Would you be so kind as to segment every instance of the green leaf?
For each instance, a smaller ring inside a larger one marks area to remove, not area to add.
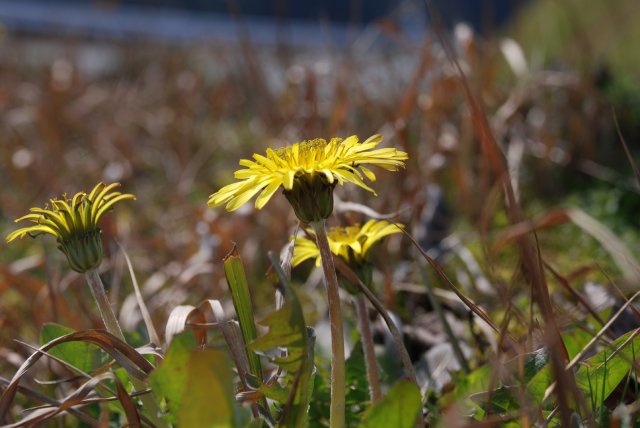
[[[532,398],[534,403],[540,404],[541,403],[547,389],[555,380],[552,368],[549,363],[536,373],[536,374],[527,385],[527,389]],[[543,408],[545,409],[549,408],[553,408],[554,404],[548,400]]]
[[[467,374],[460,372],[455,372],[451,373],[453,379],[452,384],[456,386],[455,390],[450,394],[446,394],[443,398],[443,403],[449,403],[456,402],[460,409],[460,412],[464,414],[473,414],[477,417],[484,416],[484,411],[477,401],[478,401],[474,395],[487,391],[491,384],[493,373],[493,369],[491,365],[487,364],[478,368]]]
[[[47,352],[86,373],[91,372],[100,366],[101,360],[103,354],[99,347],[89,343],[77,341],[78,342],[69,342],[60,344],[52,348]],[[44,325],[40,333],[40,344],[43,345],[59,337],[76,331],[72,329],[55,323],[49,323]]]
[[[422,406],[422,401],[419,388],[412,382],[405,380],[398,382],[392,387],[384,398],[378,403],[370,408],[366,413],[361,427],[366,428],[392,427],[397,428],[410,428],[414,426],[417,418],[420,414]]]
[[[329,427],[330,409],[330,385],[329,381],[330,375],[325,359],[318,355],[316,363],[316,372],[314,378],[314,382],[313,399],[310,403],[309,414],[309,427],[314,428],[322,428]],[[346,412],[346,420],[351,416]],[[350,389],[347,383],[347,391]],[[348,422],[346,426],[352,426]]]
[[[524,382],[526,383],[532,380],[544,367],[548,365],[549,361],[549,354],[545,348],[541,348],[537,350],[526,354],[525,353],[524,372]]]
[[[611,394],[630,371],[633,363],[640,353],[640,339],[639,330],[634,330],[617,339],[610,347],[581,363],[575,376],[578,387],[585,393],[587,401],[592,405],[593,410],[597,409]]]
[[[186,394],[189,371],[188,364],[191,352],[196,346],[196,341],[192,332],[184,332],[174,337],[164,359],[157,369],[149,376],[149,383],[154,393],[165,398],[170,411],[167,418],[169,422],[176,423],[181,401]]]
[[[229,427],[238,426],[235,422],[235,405],[231,367],[226,353],[220,350],[207,349],[203,350],[195,349],[190,352],[187,362],[187,374],[184,387],[185,393],[181,398],[178,414],[178,427]]]
[[[570,360],[574,358],[589,342],[593,337],[594,334],[578,328],[576,328],[571,330],[571,333],[563,335],[562,339],[568,352]]]
[[[491,391],[484,391],[473,394],[470,398],[477,402],[484,410],[493,413],[505,414],[513,411],[517,411],[520,407],[520,403],[514,398],[514,392],[517,396],[518,390],[516,387],[509,387],[501,386]],[[489,399],[491,400],[489,404]]]
[[[469,398],[470,395],[485,391],[490,387],[493,374],[493,370],[492,365],[488,364],[478,368],[467,374],[459,372],[452,372],[453,383],[456,387],[455,392],[455,398],[460,399]]]
[[[361,419],[362,415],[366,410],[370,400],[369,390],[364,353],[362,347],[362,342],[358,340],[346,361],[345,365],[346,377],[345,381],[347,390],[345,395],[346,415],[346,421],[347,425],[355,426]]]
[[[225,274],[231,293],[233,303],[245,344],[247,344],[256,339],[257,335],[250,292],[243,265],[235,247],[232,251],[224,260],[224,268]],[[247,351],[247,355],[251,371],[253,375],[262,381],[262,370],[259,357],[253,352]]]
[[[357,426],[361,421],[363,413],[367,410],[370,401],[369,390],[364,354],[361,343],[356,334],[355,345],[345,363],[346,376],[345,381],[346,386],[345,401],[346,408],[345,417],[346,426]],[[309,415],[310,427],[329,427],[330,407],[330,393],[329,372],[324,361],[316,361],[317,370],[314,379],[313,399],[310,404]]]
[[[209,427],[225,427],[240,426],[238,418],[240,413],[235,401],[231,366],[227,355],[224,351],[209,349],[202,350],[196,346],[196,340],[192,332],[184,332],[174,337],[164,359],[160,365],[149,377],[149,384],[156,395],[165,399],[169,410],[167,420],[180,427],[204,426]]]
[[[278,350],[274,356],[270,357],[271,361],[287,372],[280,380],[280,384],[272,385],[263,385],[259,390],[268,397],[279,401],[284,407],[278,422],[278,427],[303,427],[308,425],[308,408],[313,388],[314,356],[313,350],[315,341],[312,329],[306,327],[301,305],[296,294],[291,288],[287,282],[277,260],[271,255],[273,265],[280,279],[285,298],[283,306],[277,311],[267,317],[260,323],[269,329],[268,333],[251,342],[248,347],[252,350],[264,352],[274,349],[286,348],[286,354]],[[286,395],[286,401],[282,400]]]

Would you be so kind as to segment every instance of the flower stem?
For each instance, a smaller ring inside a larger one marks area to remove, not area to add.
[[[379,371],[375,355],[373,339],[367,308],[366,301],[364,295],[360,294],[355,297],[357,314],[365,360],[366,370],[368,379],[370,396],[372,403],[376,403],[382,398]]]
[[[104,324],[107,331],[121,340],[126,343],[121,329],[109,302],[101,279],[96,268],[85,271],[85,277],[98,307]],[[151,422],[157,427],[164,428],[170,427],[160,416],[161,412],[157,403],[151,394],[141,394],[140,398]],[[147,383],[130,375],[130,379],[134,387],[134,391],[143,391],[148,388]]]
[[[85,272],[85,277],[90,288],[101,315],[104,324],[107,331],[121,340],[125,341],[124,336],[106,295],[102,281],[96,269],[90,269]]]
[[[330,428],[342,428],[345,424],[345,362],[343,326],[340,303],[338,283],[332,254],[330,250],[326,229],[325,220],[310,223],[316,235],[318,247],[320,251],[321,258],[327,292],[332,344],[330,423]]]

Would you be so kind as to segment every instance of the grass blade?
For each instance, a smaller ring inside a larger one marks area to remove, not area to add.
[[[257,338],[257,333],[253,313],[253,309],[250,292],[243,265],[235,246],[224,259],[224,269],[226,278],[231,292],[233,303],[240,326],[245,344],[250,343]],[[251,351],[247,351],[247,355],[252,374],[262,381],[262,367],[258,355]]]

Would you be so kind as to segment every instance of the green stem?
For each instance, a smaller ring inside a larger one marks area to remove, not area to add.
[[[107,331],[124,342],[125,340],[121,329],[106,295],[102,281],[96,269],[91,269],[85,272],[85,277],[89,286],[102,318],[104,324]]]
[[[316,235],[318,247],[320,251],[321,258],[327,292],[332,344],[331,385],[330,428],[343,428],[345,424],[345,364],[344,341],[343,324],[340,303],[338,281],[326,231],[325,220],[310,223]]]
[[[126,343],[121,329],[109,302],[101,279],[98,273],[97,269],[91,269],[85,272],[85,277],[88,283],[101,315],[104,324],[107,331],[121,340]],[[170,427],[161,417],[161,410],[151,394],[141,394],[140,398],[151,422],[157,427],[164,428]],[[143,391],[148,389],[146,382],[138,379],[133,376],[129,376],[134,387],[134,391]]]
[[[379,371],[375,355],[373,339],[367,308],[366,301],[364,295],[360,294],[355,297],[357,317],[360,329],[361,338],[365,360],[366,370],[369,384],[370,396],[372,403],[376,403],[382,398]]]

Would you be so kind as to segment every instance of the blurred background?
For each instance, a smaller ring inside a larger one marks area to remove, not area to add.
[[[5,236],[15,227],[12,221],[54,196],[91,189],[98,181],[117,182],[139,198],[104,218],[103,230],[107,249],[103,275],[126,329],[143,332],[123,257],[112,238],[117,238],[129,253],[157,328],[161,330],[172,307],[227,296],[220,259],[237,243],[249,274],[259,314],[273,309],[273,291],[265,277],[268,251],[281,252],[297,223],[281,195],[258,213],[248,204],[236,213],[206,207],[207,196],[231,181],[239,159],[273,148],[314,137],[384,134],[386,144],[409,152],[407,169],[400,173],[378,173],[378,198],[354,188],[339,189],[336,222],[347,223],[367,220],[360,211],[349,211],[346,201],[361,204],[382,213],[395,213],[476,301],[499,313],[498,286],[518,285],[516,253],[488,251],[508,226],[494,178],[479,148],[477,131],[452,60],[455,56],[472,90],[479,98],[508,164],[522,206],[531,219],[546,215],[558,207],[577,206],[611,230],[637,256],[640,196],[620,135],[624,136],[633,159],[638,160],[640,129],[640,28],[636,21],[640,8],[638,0],[593,0],[289,1],[132,0],[128,1],[0,0],[0,235]],[[82,279],[69,270],[51,238],[0,244],[0,357],[0,373],[10,376],[25,350],[12,340],[36,341],[41,323],[53,321],[78,329],[101,325]],[[421,287],[420,264],[407,241],[394,236],[379,251],[384,263],[376,274],[376,291],[403,320],[416,360],[442,337]],[[616,259],[576,225],[563,224],[539,234],[543,250],[557,269],[575,279],[577,287],[608,282],[605,276],[632,287]],[[323,319],[326,308],[311,265],[294,270],[294,282],[306,288],[308,323]],[[436,329],[425,339],[423,329]]]

